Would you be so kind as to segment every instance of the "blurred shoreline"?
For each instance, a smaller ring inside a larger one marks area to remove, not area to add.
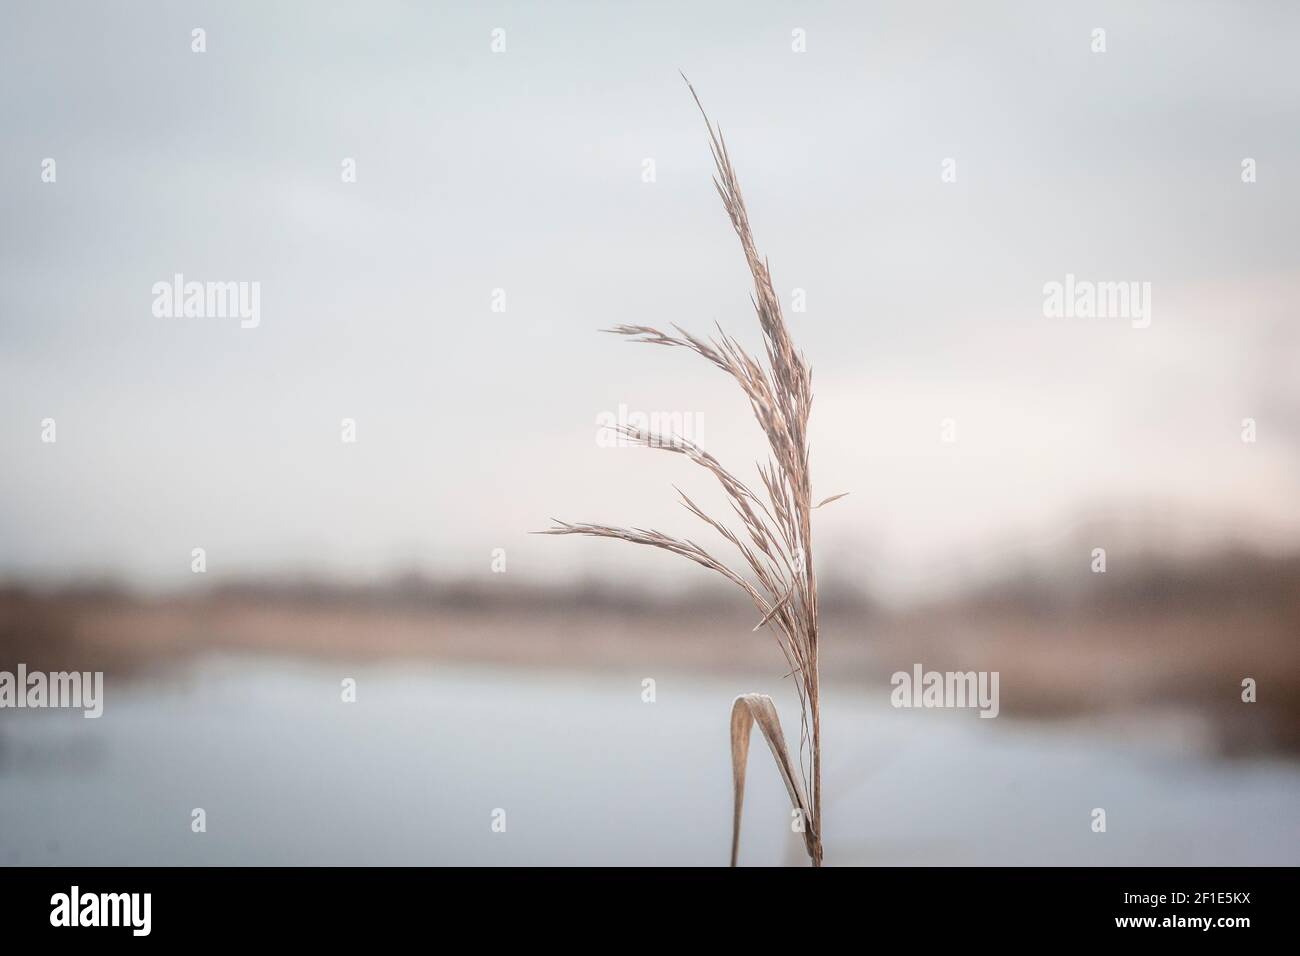
[[[1168,707],[1194,711],[1209,719],[1220,754],[1300,752],[1300,556],[1227,552],[1178,563],[1164,559],[1119,575],[1076,575],[1066,580],[1023,573],[939,602],[888,610],[840,581],[823,587],[823,679],[879,687],[884,700],[890,674],[919,664],[943,670],[999,670],[1003,712],[1040,719],[1139,713]],[[346,661],[433,660],[583,671],[627,670],[782,675],[785,665],[769,634],[751,632],[758,615],[732,593],[709,588],[667,595],[587,583],[561,589],[500,577],[447,583],[407,574],[375,585],[348,585],[318,581],[226,582],[189,593],[144,597],[108,583],[43,588],[21,583],[0,584],[0,670],[22,664],[45,670],[102,670],[116,679],[163,673],[210,653],[262,654]],[[1240,682],[1248,676],[1258,684],[1258,703],[1242,703]]]

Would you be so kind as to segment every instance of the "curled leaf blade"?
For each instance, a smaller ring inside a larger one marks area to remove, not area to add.
[[[802,814],[805,823],[804,838],[811,857],[813,853],[813,820],[803,788],[802,781],[786,746],[778,715],[772,698],[767,695],[751,693],[738,696],[733,703],[730,722],[734,793],[733,836],[731,855],[731,867],[737,865],[747,763],[752,727],[757,723],[771,751],[794,808]]]

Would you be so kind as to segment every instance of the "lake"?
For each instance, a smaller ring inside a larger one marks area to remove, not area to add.
[[[0,710],[0,863],[70,865],[216,864],[423,865],[721,865],[728,859],[732,807],[727,714],[737,692],[755,690],[777,695],[788,737],[798,732],[790,682],[656,675],[656,701],[643,703],[640,672],[588,674],[408,663],[356,667],[253,656],[208,658],[167,678],[107,684],[104,717],[94,720],[66,711]],[[893,710],[880,690],[833,684],[823,689],[827,864],[1297,865],[1300,861],[1300,764],[1280,758],[1222,761],[1207,751],[1197,722],[1179,714],[1063,723],[977,718],[975,712]],[[753,741],[740,861],[754,866],[801,862],[781,784],[765,746]],[[1092,832],[1092,808],[1105,808],[1107,832]],[[345,676],[357,681],[356,703],[340,700]],[[205,810],[206,833],[191,832],[192,809]],[[492,830],[496,810],[504,810],[505,832]]]

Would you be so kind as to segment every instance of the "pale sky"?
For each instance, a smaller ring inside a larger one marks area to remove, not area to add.
[[[1289,3],[710,3],[363,4],[342,13],[297,3],[128,4],[5,4],[0,48],[0,575],[32,579],[104,573],[148,588],[189,585],[191,548],[206,548],[210,576],[308,572],[363,579],[410,567],[448,575],[486,574],[496,546],[520,578],[698,581],[697,568],[609,542],[528,537],[553,516],[703,535],[674,501],[672,482],[711,503],[709,483],[678,457],[596,445],[596,416],[619,408],[700,415],[705,446],[743,472],[763,447],[736,388],[692,355],[622,343],[595,330],[618,323],[725,328],[756,345],[746,268],[712,185],[705,129],[677,72],[684,69],[723,128],[780,295],[806,290],[807,310],[787,317],[814,368],[813,461],[817,496],[853,492],[818,515],[823,566],[885,594],[912,594],[952,586],[1011,556],[1049,547],[1097,509],[1204,536],[1292,546],[1300,542],[1300,239],[1299,7]],[[1153,323],[1043,316],[1043,286],[1069,274],[1085,280],[1151,282]],[[178,273],[197,281],[260,282],[261,320],[154,317],[152,286]],[[356,419],[357,442],[341,442],[341,419]],[[191,52],[193,28],[206,30],[206,53]],[[1242,418],[1256,420],[1257,441],[1241,441]],[[41,441],[45,418],[56,420],[57,442]],[[56,182],[42,182],[43,159],[56,160]],[[1244,158],[1255,160],[1256,182],[1242,183]]]

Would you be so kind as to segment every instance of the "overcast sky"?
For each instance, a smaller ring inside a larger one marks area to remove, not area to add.
[[[1157,520],[1165,532],[1286,544],[1300,541],[1300,64],[1300,8],[1291,3],[552,3],[356,4],[340,12],[301,3],[5,3],[0,44],[0,575],[42,579],[106,573],[147,587],[190,584],[191,548],[206,547],[210,575],[310,572],[362,579],[404,568],[487,575],[493,547],[506,548],[511,575],[695,580],[694,567],[609,542],[528,537],[552,516],[699,532],[673,501],[673,481],[709,502],[709,484],[678,457],[597,445],[597,416],[620,408],[698,415],[704,444],[741,471],[763,448],[737,388],[690,354],[623,343],[595,331],[615,323],[723,326],[751,345],[757,341],[744,262],[712,186],[705,129],[677,72],[684,69],[723,128],[780,295],[805,289],[807,309],[787,316],[814,368],[813,457],[815,494],[853,493],[818,515],[822,566],[887,594],[926,591],[1062,537],[1096,510]],[[1151,320],[1045,317],[1043,286],[1066,278],[1151,283]],[[180,272],[187,280],[260,283],[260,319],[156,317],[152,287]],[[341,419],[356,420],[356,443],[341,441]],[[1256,419],[1257,442],[1242,442],[1242,419]],[[57,442],[42,442],[43,419],[55,419]],[[1255,160],[1256,182],[1242,183],[1243,159]]]

